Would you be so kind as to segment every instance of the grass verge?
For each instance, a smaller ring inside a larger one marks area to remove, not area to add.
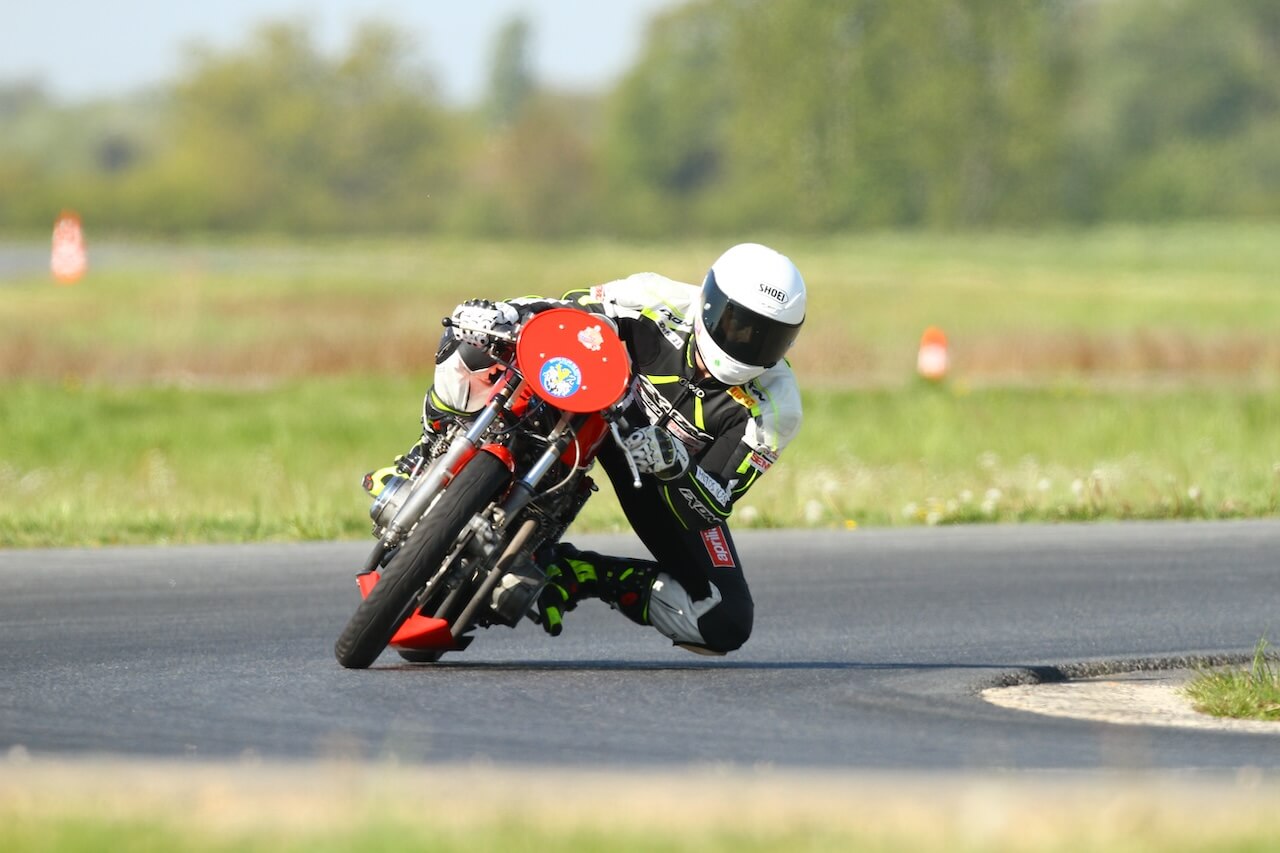
[[[185,851],[274,850],[733,851],[1045,851],[1257,851],[1274,849],[1280,837],[1269,811],[1276,787],[1256,778],[1194,780],[1160,775],[1019,776],[850,774],[688,768],[674,774],[640,769],[625,772],[540,768],[315,764],[52,763],[40,760],[0,767],[0,845],[6,850],[160,850]]]
[[[1218,670],[1201,672],[1183,689],[1197,710],[1214,716],[1280,722],[1280,670],[1275,667],[1267,655],[1268,643],[1264,637],[1256,646],[1252,662],[1248,670]]]
[[[1098,391],[1080,387],[966,390],[912,385],[899,390],[832,390],[807,393],[805,428],[779,464],[740,502],[733,521],[739,527],[828,527],[1110,519],[1220,519],[1274,515],[1280,505],[1280,398],[1252,390]],[[28,382],[0,386],[0,547],[361,538],[369,529],[360,477],[406,449],[417,438],[418,410],[426,376],[392,378],[323,378],[252,389],[153,387],[123,388]],[[579,519],[578,530],[619,531],[625,523],[606,487]]]

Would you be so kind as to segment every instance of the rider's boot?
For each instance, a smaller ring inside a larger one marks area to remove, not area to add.
[[[377,498],[393,478],[406,476],[411,473],[422,456],[421,444],[416,444],[404,454],[397,456],[391,465],[364,474],[362,485],[371,498]]]
[[[561,632],[563,614],[575,608],[578,602],[596,596],[638,624],[648,625],[647,611],[652,584],[658,570],[657,564],[651,561],[618,558],[578,549],[567,543],[558,543],[539,552],[534,558],[547,574],[548,582],[539,598],[540,621],[546,631],[554,636]]]

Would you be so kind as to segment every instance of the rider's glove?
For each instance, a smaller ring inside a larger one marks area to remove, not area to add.
[[[629,455],[640,473],[653,474],[661,479],[672,479],[681,475],[688,469],[689,459],[686,448],[666,429],[651,425],[647,425],[632,432],[624,439],[624,448]]]
[[[454,334],[460,342],[479,347],[486,347],[490,342],[490,332],[500,326],[514,326],[519,320],[519,313],[515,307],[505,302],[496,302],[480,299],[473,299],[465,302],[456,307],[451,317],[454,324]]]

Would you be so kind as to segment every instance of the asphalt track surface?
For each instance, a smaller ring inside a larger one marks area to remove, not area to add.
[[[0,750],[24,749],[33,755],[296,759],[324,758],[625,768],[695,766],[928,770],[1003,769],[1226,769],[1280,767],[1280,739],[1276,736],[1104,724],[1053,718],[990,706],[977,695],[985,686],[1120,660],[1153,663],[1199,655],[1248,654],[1260,636],[1280,637],[1280,522],[926,528],[901,531],[741,533],[737,538],[756,598],[756,630],[746,648],[724,659],[693,656],[593,601],[568,614],[564,636],[549,639],[533,624],[482,631],[470,649],[430,666],[410,666],[388,651],[370,671],[345,671],[332,659],[332,643],[357,601],[352,571],[366,552],[366,543],[0,552]],[[627,552],[635,541],[624,537],[579,537],[580,544]]]

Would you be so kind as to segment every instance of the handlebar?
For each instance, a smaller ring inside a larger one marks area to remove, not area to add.
[[[441,323],[445,328],[454,328],[484,334],[497,341],[513,344],[517,341],[518,326],[509,333],[495,328],[485,328],[467,325],[457,322],[451,317],[443,317]]]
[[[500,342],[513,345],[517,342],[520,325],[515,326],[508,331],[492,328],[483,328],[460,323],[450,316],[442,318],[442,325],[446,328],[454,328],[486,335],[494,342]],[[617,417],[621,412],[615,409],[613,415],[606,415],[612,437],[617,443],[625,452],[625,443],[619,426]],[[639,490],[642,486],[640,474],[634,460],[629,453],[624,452],[623,455],[627,462],[632,478],[632,487]]]

